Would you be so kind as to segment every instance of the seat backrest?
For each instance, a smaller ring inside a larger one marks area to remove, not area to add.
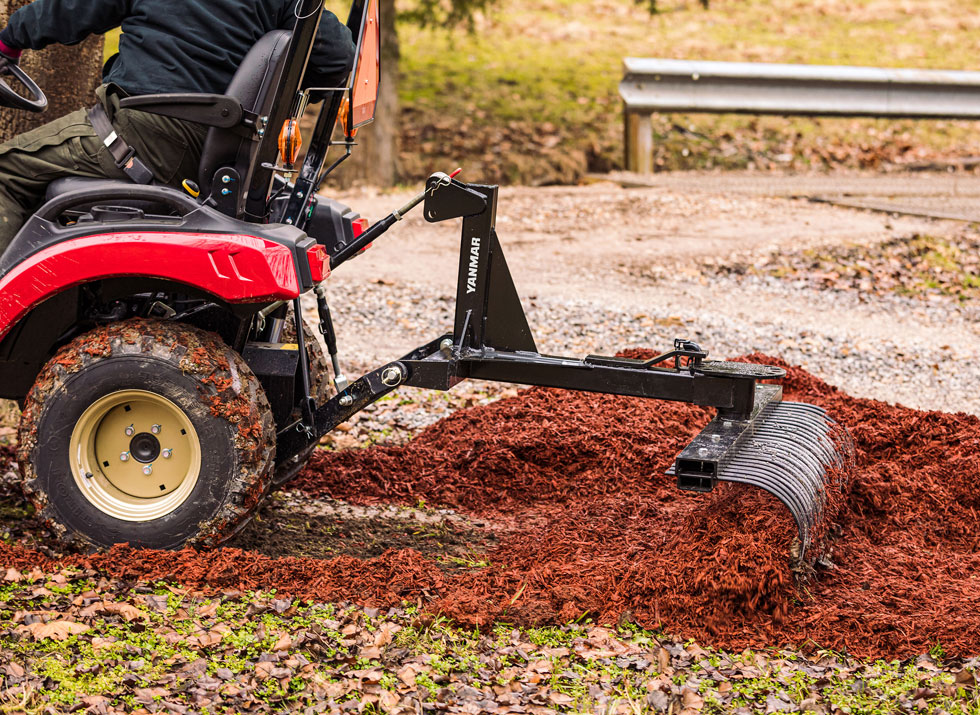
[[[291,35],[289,30],[277,30],[264,35],[248,53],[233,77],[225,93],[239,100],[245,110],[253,112],[259,116],[268,116],[274,96],[273,90],[282,72]],[[220,128],[210,128],[204,143],[199,168],[199,181],[202,192],[206,195],[210,192],[212,180],[216,171],[223,167],[234,166],[244,177],[260,144],[234,131]]]

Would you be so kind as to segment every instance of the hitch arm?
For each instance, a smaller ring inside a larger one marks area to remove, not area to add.
[[[291,426],[279,434],[277,442],[277,463],[281,463],[298,454],[353,415],[398,387],[407,376],[407,369],[396,362],[385,365],[363,376],[349,385],[345,390],[317,408],[312,414],[312,429],[307,430],[302,421]]]

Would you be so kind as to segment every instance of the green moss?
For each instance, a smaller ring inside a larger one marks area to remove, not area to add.
[[[119,28],[117,28],[106,32],[104,44],[104,59],[107,60],[118,52],[119,44],[119,39],[121,32]]]

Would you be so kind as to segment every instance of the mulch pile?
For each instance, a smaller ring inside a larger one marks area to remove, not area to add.
[[[796,367],[783,382],[787,398],[819,404],[850,429],[856,444],[858,465],[842,497],[828,566],[807,582],[794,581],[787,554],[796,531],[786,509],[758,489],[725,485],[708,495],[681,494],[663,473],[678,451],[709,421],[709,411],[688,405],[535,388],[492,404],[454,413],[404,446],[319,453],[295,485],[308,493],[361,503],[394,502],[451,506],[494,524],[501,539],[486,556],[491,566],[451,576],[414,550],[390,551],[375,559],[275,559],[230,548],[202,555],[188,549],[176,554],[118,548],[104,554],[66,558],[123,578],[173,578],[197,588],[275,589],[282,595],[383,605],[415,600],[468,625],[500,620],[520,624],[558,623],[587,616],[601,622],[632,621],[729,649],[783,645],[831,647],[866,657],[902,657],[924,652],[939,640],[949,656],[980,653],[980,420],[972,416],[917,411],[848,396]],[[1,546],[0,560],[5,566],[55,565],[23,547]],[[754,354],[750,360],[785,365],[778,359]]]

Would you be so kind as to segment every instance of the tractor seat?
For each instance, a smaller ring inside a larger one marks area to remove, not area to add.
[[[244,109],[261,116],[268,116],[275,95],[274,90],[282,71],[291,35],[289,30],[277,30],[264,35],[246,55],[231,81],[225,94],[239,100]],[[217,171],[228,166],[234,167],[243,178],[247,176],[260,142],[233,129],[211,127],[208,132],[202,149],[198,180],[202,198],[209,196],[212,180]],[[130,181],[74,177],[55,180],[47,187],[46,198],[47,202],[66,193],[82,189],[105,188],[105,199],[98,204],[123,205],[141,209],[148,213],[168,213],[166,205],[149,201],[135,200],[113,201],[112,194],[115,189],[132,186]],[[96,204],[88,203],[77,208],[84,210]]]

